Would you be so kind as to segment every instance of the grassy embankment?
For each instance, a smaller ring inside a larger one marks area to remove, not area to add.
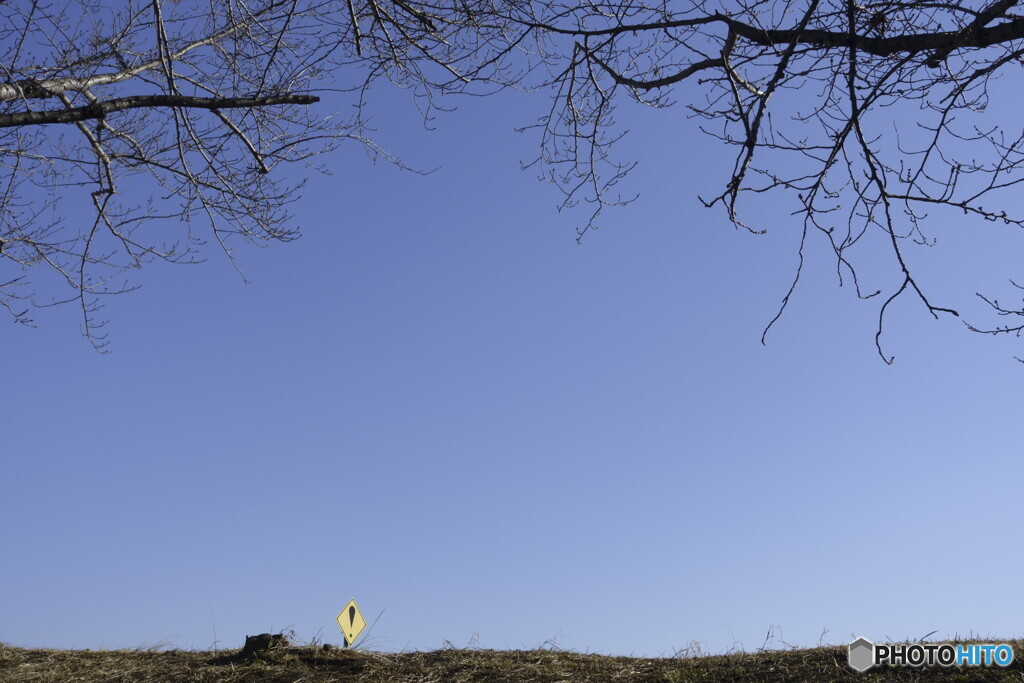
[[[737,681],[779,682],[888,681],[1024,681],[1024,641],[1011,641],[1019,658],[1009,668],[879,668],[860,675],[848,666],[845,646],[709,656],[657,658],[616,657],[551,650],[524,651],[448,650],[392,654],[334,648],[288,646],[255,653],[232,650],[215,652],[160,650],[74,651],[18,648],[0,644],[0,683],[82,683],[154,681],[170,683],[228,682],[279,683],[374,682],[381,681],[466,683],[471,682],[641,681],[655,683],[721,683]]]

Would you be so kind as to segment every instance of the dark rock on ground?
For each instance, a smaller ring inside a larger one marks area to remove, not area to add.
[[[274,649],[289,647],[290,643],[287,637],[283,634],[274,634],[264,633],[253,636],[247,636],[241,655],[244,657],[252,657],[259,653],[268,651]]]

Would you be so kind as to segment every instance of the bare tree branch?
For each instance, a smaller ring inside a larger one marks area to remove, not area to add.
[[[0,3],[0,305],[22,323],[30,307],[75,300],[83,312],[85,332],[100,346],[97,297],[132,288],[125,276],[151,259],[194,263],[204,241],[213,240],[233,259],[233,241],[288,241],[298,234],[288,210],[302,184],[284,182],[274,170],[286,163],[308,168],[343,141],[356,141],[371,154],[395,160],[371,142],[362,112],[374,86],[384,80],[410,90],[428,119],[454,94],[486,95],[505,89],[548,94],[548,107],[524,130],[538,135],[539,153],[525,165],[563,192],[559,209],[583,208],[577,239],[595,227],[607,208],[631,203],[636,194],[621,189],[635,162],[617,158],[617,144],[625,134],[614,115],[625,102],[666,109],[680,100],[702,131],[721,142],[732,167],[704,205],[721,208],[731,223],[758,235],[772,228],[794,233],[794,276],[765,332],[778,322],[799,289],[811,239],[824,238],[838,282],[878,306],[877,349],[888,363],[881,332],[892,303],[904,294],[936,319],[961,318],[969,330],[992,334],[1021,331],[995,322],[1024,312],[988,293],[948,302],[942,280],[923,266],[938,227],[993,223],[1019,236],[1024,220],[1013,201],[1024,178],[1024,133],[985,113],[993,98],[1019,92],[1024,50],[1024,20],[1017,0],[597,0],[585,3],[552,0],[127,0],[121,3]],[[315,104],[328,92],[352,105],[353,116],[342,120]],[[763,207],[770,196],[787,207],[784,219],[768,219]],[[35,290],[34,272],[55,284]],[[1008,272],[1005,282],[1021,282],[1022,275]]]
[[[291,95],[252,97],[200,97],[180,95],[142,95],[99,101],[88,105],[59,110],[29,111],[6,114],[0,114],[0,128],[36,125],[70,123],[94,119],[102,119],[113,113],[133,109],[149,109],[159,107],[191,108],[213,110],[239,108],[265,107],[283,104],[308,105],[320,101],[319,97],[307,95]]]

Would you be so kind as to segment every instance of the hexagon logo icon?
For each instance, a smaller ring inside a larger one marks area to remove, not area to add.
[[[848,650],[848,661],[850,666],[861,674],[874,666],[874,644],[870,641],[861,637],[850,643]]]

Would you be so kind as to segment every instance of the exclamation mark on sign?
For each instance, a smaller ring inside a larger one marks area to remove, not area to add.
[[[366,623],[354,599],[353,599],[337,614],[336,621],[343,635],[345,647],[351,647],[355,641],[366,627]],[[0,0],[1,5],[4,0]]]

